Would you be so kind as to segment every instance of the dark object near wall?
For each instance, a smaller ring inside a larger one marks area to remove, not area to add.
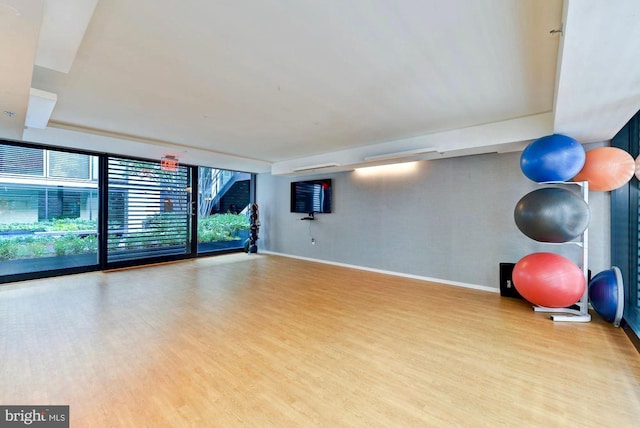
[[[514,285],[512,278],[512,273],[516,263],[499,263],[500,287],[500,296],[507,297],[523,299],[523,298],[517,290]]]
[[[257,253],[258,251],[257,243],[260,224],[259,217],[259,211],[257,203],[252,203],[250,209],[250,233],[249,238],[248,245],[245,245],[245,250],[249,253]]]

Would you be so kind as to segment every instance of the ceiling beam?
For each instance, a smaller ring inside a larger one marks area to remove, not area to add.
[[[373,166],[376,157],[380,156],[376,165],[417,160],[441,158],[512,150],[511,144],[529,141],[552,133],[552,124],[553,116],[551,112],[509,120],[436,133],[344,150],[331,152],[274,163],[270,172],[275,175],[295,175],[303,165],[313,165],[336,164],[330,171],[323,169],[323,173],[348,170],[363,166]],[[406,154],[399,160],[397,156],[385,157],[381,155],[387,153],[402,153]],[[503,145],[509,145],[509,150],[500,150]]]
[[[21,139],[25,121],[30,92],[34,60],[36,53],[39,33],[42,20],[43,0],[33,0],[19,1],[1,0],[0,5],[0,28],[2,28],[2,37],[0,37],[0,83],[0,137],[10,139]]]
[[[50,122],[48,127],[44,129],[28,128],[24,130],[24,140],[31,142],[69,148],[74,148],[101,153],[130,156],[153,160],[158,160],[166,156],[175,156],[181,164],[209,166],[225,169],[256,173],[269,172],[271,164],[263,161],[212,151],[190,146],[179,145],[172,143],[119,134],[112,134],[102,131],[70,127],[60,124]]]
[[[565,0],[563,16],[563,32],[560,47],[554,107],[554,132],[568,135],[583,143],[610,140],[640,108],[640,20],[640,2],[633,0],[604,1],[600,0]]]
[[[87,28],[90,22],[97,4],[99,0],[45,0],[44,7],[44,16],[40,33],[35,62],[36,65],[65,73],[69,73]]]

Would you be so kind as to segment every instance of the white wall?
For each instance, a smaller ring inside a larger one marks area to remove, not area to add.
[[[519,169],[519,153],[482,155],[417,162],[415,170],[401,175],[388,175],[363,176],[355,171],[316,176],[308,178],[333,178],[334,209],[332,214],[318,214],[315,221],[300,221],[302,215],[289,212],[290,182],[307,178],[299,177],[294,178],[261,174],[257,180],[257,199],[260,206],[262,225],[259,244],[262,250],[468,284],[499,288],[499,262],[516,262],[525,255],[539,251],[550,251],[562,254],[578,262],[582,249],[573,245],[553,245],[538,243],[528,238],[518,230],[513,219],[514,208],[520,197],[542,186],[528,180]],[[589,266],[594,274],[610,267],[610,193],[590,192],[591,221],[589,231]],[[578,186],[573,185],[566,187],[579,192]],[[312,236],[316,241],[314,246],[311,242]]]

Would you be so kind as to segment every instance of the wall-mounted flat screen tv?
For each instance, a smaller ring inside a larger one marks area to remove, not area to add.
[[[314,180],[291,182],[291,212],[298,213],[306,213],[310,214],[317,213],[331,213],[332,209],[332,179],[321,179],[319,180]]]

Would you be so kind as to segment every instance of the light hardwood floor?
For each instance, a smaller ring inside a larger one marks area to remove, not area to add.
[[[92,273],[0,286],[0,404],[70,404],[71,427],[415,427],[640,427],[640,357],[624,333],[597,317],[589,324],[552,323],[544,314],[535,314],[525,302],[489,293],[274,256],[238,254],[121,271]]]

